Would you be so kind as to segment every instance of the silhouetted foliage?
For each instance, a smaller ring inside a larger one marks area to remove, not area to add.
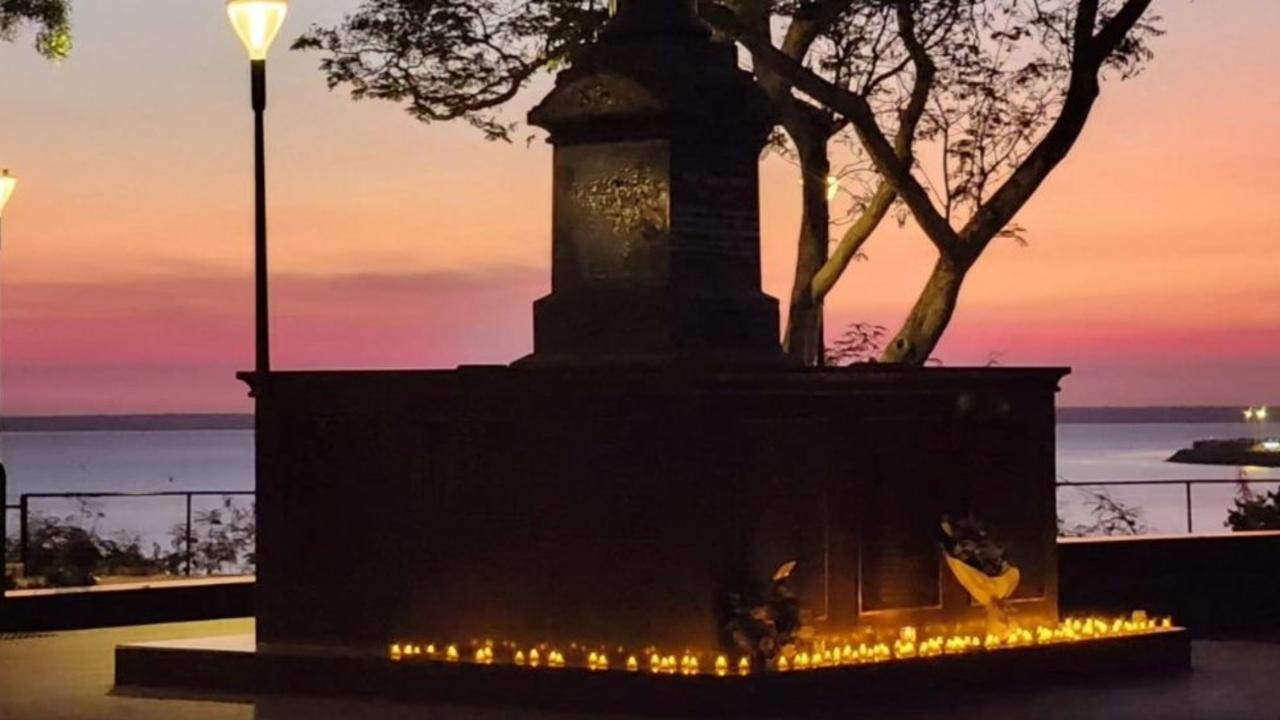
[[[1149,531],[1140,508],[1133,507],[1115,499],[1109,492],[1104,489],[1077,487],[1077,491],[1082,494],[1092,521],[1087,523],[1078,523],[1068,527],[1060,516],[1058,520],[1058,535],[1066,537],[1109,536],[1129,536],[1143,534]]]
[[[40,54],[51,59],[63,59],[69,56],[72,46],[70,19],[70,4],[68,0],[0,0],[0,40],[13,41],[22,27],[30,23],[36,28],[35,47]]]
[[[1280,489],[1256,494],[1246,483],[1242,483],[1234,502],[1234,507],[1228,510],[1228,515],[1224,525],[1234,531],[1280,530]]]
[[[1023,239],[1023,230],[1012,220],[1077,142],[1093,108],[1104,76],[1130,78],[1153,56],[1147,42],[1159,32],[1147,12],[1152,0],[979,0],[940,3],[937,7],[962,11],[960,40],[943,44],[944,53],[928,47],[914,14],[932,4],[914,0],[882,3],[896,7],[898,35],[910,61],[901,67],[901,78],[913,78],[926,95],[925,114],[905,149],[875,97],[832,81],[803,58],[797,58],[772,42],[772,36],[742,22],[736,10],[740,2],[704,3],[703,15],[750,50],[756,70],[784,77],[787,87],[849,123],[873,169],[904,204],[939,253],[935,268],[905,323],[885,350],[885,361],[924,364],[950,322],[966,275],[994,238]],[[919,141],[937,149],[924,164],[910,148]],[[805,7],[831,4],[816,0]]]
[[[87,518],[83,512],[78,516],[69,516],[62,518],[34,515],[29,522],[27,566],[23,569],[25,574],[43,577],[45,584],[56,587],[94,585],[93,572],[104,557],[93,527],[85,528],[78,522]]]
[[[862,363],[875,362],[883,347],[883,342],[888,329],[883,326],[864,322],[857,322],[848,326],[838,339],[826,350],[826,365],[844,366]]]
[[[165,556],[170,572],[178,572],[185,567],[189,542],[192,573],[213,575],[230,571],[238,573],[252,573],[256,563],[256,527],[254,505],[243,506],[229,496],[224,496],[220,507],[210,510],[196,512],[192,519],[191,536],[187,538],[185,524],[175,524],[170,531],[171,552]]]
[[[27,559],[23,574],[36,584],[54,587],[94,585],[99,577],[110,575],[137,575],[186,574],[188,550],[185,523],[175,524],[170,531],[170,548],[166,551],[156,542],[144,551],[139,534],[121,531],[108,536],[99,531],[99,523],[105,516],[100,503],[80,499],[75,512],[64,516],[53,516],[34,513],[29,517]],[[252,573],[255,566],[256,527],[253,503],[242,505],[227,495],[217,509],[196,512],[192,519],[190,554],[192,574]],[[6,549],[13,561],[18,561],[18,543],[15,537],[6,539]]]
[[[425,122],[461,119],[481,130],[490,139],[510,140],[516,125],[500,120],[496,110],[515,97],[539,71],[555,67],[577,46],[592,38],[607,17],[607,0],[366,0],[337,27],[313,27],[294,42],[293,49],[325,51],[321,66],[330,88],[347,85],[354,99],[375,98],[404,103],[408,113]]]

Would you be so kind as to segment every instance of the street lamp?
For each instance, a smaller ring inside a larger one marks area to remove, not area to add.
[[[17,184],[17,178],[10,175],[8,170],[5,169],[0,172],[0,220],[2,220],[3,212],[14,192]]]
[[[5,169],[0,172],[0,221],[2,221],[4,210],[16,189],[17,178],[9,174],[9,170]],[[1,457],[0,460],[0,500],[7,498],[7,470]],[[6,514],[0,511],[0,536],[7,537]]]
[[[264,149],[264,126],[263,119],[266,102],[266,86],[265,63],[268,50],[283,24],[288,8],[288,0],[228,0],[226,7],[231,24],[248,52],[251,66],[251,99],[255,122],[255,350],[257,372],[267,372],[270,368],[268,317],[266,225]]]

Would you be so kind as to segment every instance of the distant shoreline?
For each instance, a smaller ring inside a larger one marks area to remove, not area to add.
[[[199,413],[174,413],[170,414],[111,414],[4,417],[2,425],[4,432],[51,432],[241,430],[253,430],[254,416],[246,413],[203,414]],[[1106,424],[1229,423],[1242,421],[1241,408],[1236,406],[1102,407],[1081,406],[1057,408],[1058,424]]]
[[[121,414],[34,416],[3,417],[3,432],[22,432],[159,431],[226,430],[252,430],[254,426],[253,414],[220,414],[177,413],[173,414]]]

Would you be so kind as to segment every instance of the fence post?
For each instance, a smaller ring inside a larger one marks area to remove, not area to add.
[[[186,507],[186,560],[185,575],[190,577],[192,568],[192,559],[193,555],[192,544],[192,496],[190,492],[185,493]]]
[[[1192,503],[1192,484],[1190,480],[1185,483],[1186,510],[1187,532],[1189,534],[1193,534]]]
[[[29,572],[28,561],[28,525],[29,503],[28,498],[26,494],[20,495],[19,510],[19,558],[20,562],[23,566],[23,571],[24,575]]]

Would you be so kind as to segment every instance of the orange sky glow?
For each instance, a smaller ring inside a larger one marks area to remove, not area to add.
[[[233,372],[252,363],[250,131],[247,64],[217,0],[177,3],[154,0],[75,4],[76,48],[70,60],[57,65],[36,57],[28,34],[0,47],[0,163],[22,179],[4,218],[2,272],[4,407],[9,414],[247,410],[251,407]],[[947,364],[1071,365],[1059,402],[1070,405],[1243,404],[1280,399],[1280,46],[1280,4],[1273,0],[1157,1],[1167,32],[1148,71],[1134,81],[1108,83],[1081,143],[1017,220],[1029,230],[1029,247],[999,240],[970,275],[955,322],[936,354]],[[549,288],[551,153],[539,134],[530,145],[487,143],[468,126],[419,124],[390,103],[355,103],[326,89],[314,56],[286,51],[286,41],[312,22],[332,22],[355,6],[354,0],[296,1],[269,70],[268,156],[275,364],[279,368],[426,367],[509,362],[531,349],[530,302]],[[934,252],[914,226],[886,223],[828,301],[829,335],[852,321],[870,321],[896,329],[927,275]],[[772,157],[762,172],[764,286],[783,299],[790,288],[799,197],[794,167]],[[510,109],[517,118],[548,86],[544,78]]]

